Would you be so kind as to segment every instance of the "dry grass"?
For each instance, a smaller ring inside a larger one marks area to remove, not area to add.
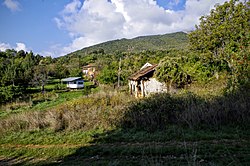
[[[56,107],[47,111],[38,111],[21,113],[4,118],[0,121],[0,131],[6,131],[10,130],[14,131],[25,130],[38,130],[48,128],[55,131],[70,130],[91,130],[100,128],[105,129],[110,129],[115,127],[140,129],[150,131],[160,130],[165,128],[169,125],[189,126],[191,128],[210,127],[215,128],[219,128],[224,125],[248,126],[250,121],[250,94],[248,89],[241,91],[228,94],[221,96],[215,96],[204,98],[189,92],[171,95],[169,94],[158,94],[144,99],[136,100],[125,93],[112,90],[108,88],[103,91],[79,98]]]
[[[4,110],[8,112],[9,111],[16,110],[20,108],[27,107],[31,107],[32,106],[32,102],[27,102],[23,101],[19,102],[21,101],[17,101],[15,102],[9,103],[5,105],[1,106],[1,110]]]
[[[100,128],[110,128],[115,126],[117,120],[122,116],[121,112],[125,106],[132,98],[124,93],[116,92],[118,91],[108,92],[102,91],[97,93],[93,94],[68,102],[53,109],[47,111],[43,111],[25,112],[10,116],[1,120],[0,123],[0,130],[5,131],[10,130],[14,131],[23,130],[34,130],[47,128],[51,129],[55,131],[66,130],[75,130],[82,129],[84,130]]]

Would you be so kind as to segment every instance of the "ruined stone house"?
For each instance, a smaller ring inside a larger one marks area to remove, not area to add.
[[[153,76],[157,66],[157,64],[153,65],[149,63],[146,63],[140,70],[133,74],[129,77],[129,88],[131,95],[133,95],[136,97],[144,97],[154,93],[166,92],[167,90],[166,86],[155,78]]]

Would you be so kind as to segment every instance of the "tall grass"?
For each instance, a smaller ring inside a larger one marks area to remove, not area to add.
[[[26,130],[43,129],[48,128],[55,131],[66,130],[76,130],[80,129],[85,130],[100,128],[110,128],[114,127],[117,119],[121,119],[122,114],[120,110],[124,110],[125,106],[132,98],[124,93],[120,93],[116,91],[110,92],[106,92],[102,91],[79,98],[56,107],[47,111],[41,111],[25,112],[14,115],[4,118],[0,122],[0,131],[13,130],[11,131]]]
[[[247,89],[241,91],[214,97],[216,96],[204,98],[189,92],[184,93],[180,95],[160,94],[151,97],[146,99],[134,102],[130,105],[128,110],[125,114],[123,120],[121,124],[126,128],[131,127],[153,131],[158,129],[162,129],[166,128],[170,124],[174,124],[182,126],[187,126],[191,128],[197,128],[206,127],[219,128],[224,125],[249,126],[250,118],[250,91]]]
[[[250,118],[250,94],[249,89],[224,95],[219,97],[210,97],[204,98],[189,92],[174,95],[166,94],[157,94],[148,98],[137,100],[125,93],[116,91],[106,88],[106,90],[102,91],[70,101],[47,111],[24,112],[1,119],[0,124],[0,132],[12,130],[12,131],[25,130],[33,130],[50,129],[55,131],[70,130],[91,130],[100,128],[105,129],[110,129],[115,127],[140,129],[150,131],[165,129],[169,125],[187,126],[191,128],[202,128],[200,127],[217,128],[226,125],[249,126]]]

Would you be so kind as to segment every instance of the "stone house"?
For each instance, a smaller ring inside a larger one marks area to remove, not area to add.
[[[148,94],[165,92],[167,91],[167,88],[164,83],[159,82],[156,78],[153,77],[155,71],[157,66],[157,64],[153,65],[149,63],[146,63],[140,70],[133,74],[128,78],[129,80],[129,89],[130,93],[136,97],[144,97],[150,95]]]
[[[93,64],[88,64],[90,65],[83,66],[82,69],[83,74],[92,81],[96,76],[97,72],[97,66]]]

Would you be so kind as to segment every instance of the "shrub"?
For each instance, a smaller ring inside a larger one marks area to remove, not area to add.
[[[10,101],[11,101],[22,94],[22,90],[21,87],[17,86],[9,85],[11,86],[8,86],[0,87],[0,104],[3,103]]]
[[[22,130],[26,130],[43,129],[48,128],[55,131],[68,130],[87,130],[91,129],[102,128],[106,129],[114,127],[122,116],[123,114],[124,106],[130,101],[130,97],[123,93],[114,91],[109,93],[103,92],[95,93],[66,103],[50,110],[46,111],[39,111],[22,113],[10,116],[0,121],[0,130],[4,131],[9,130],[17,131]]]
[[[243,90],[238,92],[227,94],[224,96],[208,98],[203,98],[193,94],[189,92],[179,95],[159,94],[146,99],[137,101],[130,105],[125,113],[122,124],[124,128],[135,128],[150,131],[160,130],[165,128],[170,124],[187,126],[191,128],[198,128],[202,127],[213,128],[219,128],[224,125],[236,125],[245,127],[249,125],[250,119],[250,103],[248,102],[250,99],[250,95],[249,90]]]
[[[0,131],[12,130],[14,131],[25,130],[43,129],[47,128],[55,131],[68,130],[91,130],[100,128],[105,129],[111,129],[115,127],[119,127],[125,129],[145,130],[151,132],[164,129],[170,125],[186,126],[192,128],[218,128],[229,125],[245,127],[249,126],[250,122],[250,96],[249,89],[245,89],[240,91],[226,94],[222,96],[212,97],[200,97],[190,92],[172,95],[163,93],[154,95],[143,99],[135,100],[124,93],[114,91],[112,92],[100,92],[71,101],[47,111],[39,111],[16,114],[8,117],[0,121]]]

